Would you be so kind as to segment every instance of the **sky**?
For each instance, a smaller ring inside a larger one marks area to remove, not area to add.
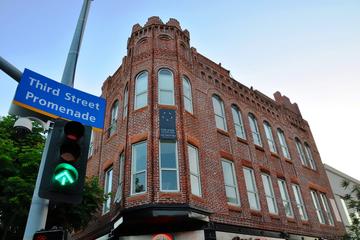
[[[94,0],[92,2],[78,61],[74,88],[99,96],[103,81],[115,72],[126,53],[127,40],[131,33],[132,26],[137,23],[144,26],[149,16],[159,16],[165,23],[171,18],[177,19],[183,29],[188,29],[190,33],[190,43],[200,53],[229,70],[234,79],[249,87],[253,87],[270,97],[278,90],[299,105],[302,115],[309,123],[323,162],[355,178],[360,180],[360,158],[358,153],[360,134],[360,0],[212,0],[152,0],[125,1],[115,0]],[[22,71],[27,68],[55,80],[60,81],[75,28],[82,4],[82,0],[63,0],[59,1],[39,0],[0,0],[0,55]],[[4,73],[0,71],[0,116],[6,115],[16,90],[17,83]]]

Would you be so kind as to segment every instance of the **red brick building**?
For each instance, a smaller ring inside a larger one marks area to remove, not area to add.
[[[186,30],[182,30],[177,20],[171,19],[165,24],[157,17],[151,17],[144,26],[134,25],[128,42],[127,53],[117,71],[104,82],[101,95],[107,100],[105,132],[95,133],[88,163],[88,175],[99,176],[106,192],[112,192],[112,197],[106,202],[99,217],[77,236],[86,239],[95,239],[110,233],[118,239],[150,239],[158,233],[168,234],[176,239],[336,239],[345,233],[342,223],[335,220],[329,200],[334,198],[308,123],[302,117],[297,105],[278,92],[274,94],[275,101],[258,91],[243,85],[231,77],[228,70],[197,52],[190,44],[190,33]]]

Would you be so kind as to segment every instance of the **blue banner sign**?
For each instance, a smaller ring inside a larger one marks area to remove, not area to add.
[[[89,94],[60,83],[25,68],[20,82],[17,88],[13,102],[15,104],[28,109],[48,116],[52,118],[62,118],[68,120],[77,121],[85,125],[99,129],[103,129],[106,104],[105,99]]]
[[[176,114],[175,110],[160,109],[159,111],[159,115],[160,135],[160,139],[172,140],[176,140]]]

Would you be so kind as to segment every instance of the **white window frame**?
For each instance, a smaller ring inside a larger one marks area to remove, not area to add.
[[[286,140],[284,131],[282,129],[278,128],[277,130],[277,134],[279,139],[280,145],[282,152],[283,156],[288,159],[291,159],[291,157],[288,146]]]
[[[242,139],[246,140],[246,135],[243,122],[241,113],[239,109],[236,105],[232,105],[231,107],[232,111],[233,120],[235,128],[236,136]]]
[[[248,117],[250,125],[250,128],[252,133],[253,143],[261,147],[263,146],[260,131],[258,125],[257,120],[254,114],[250,113],[249,112]]]
[[[244,167],[243,170],[245,182],[246,187],[247,191],[248,198],[249,204],[250,209],[259,211],[261,208],[259,198],[259,194],[257,188],[254,172],[254,170],[250,168]],[[256,201],[256,208],[252,208],[251,205],[250,201],[251,199],[249,197],[249,193],[252,194],[254,194]],[[250,178],[251,183],[254,188],[255,189],[250,189],[250,182],[249,184],[247,177],[246,179],[246,175],[245,171],[248,171],[250,174],[251,180]]]
[[[135,82],[135,99],[134,110],[142,108],[146,106],[147,106],[148,102],[148,72],[146,71],[141,71],[137,76]],[[138,92],[137,88],[139,79],[144,76],[146,79],[146,89],[144,91]],[[142,96],[145,95],[146,97],[146,101],[144,105],[142,105],[138,106],[138,97]]]
[[[113,168],[111,167],[107,169],[104,174],[104,195],[107,195],[108,199],[104,201],[103,206],[103,212],[101,213],[105,214],[109,212],[111,207],[111,196],[108,194],[112,192],[112,186],[113,172]]]
[[[305,150],[306,158],[311,169],[315,170],[317,169],[316,166],[315,161],[314,161],[312,153],[309,145],[305,142],[304,145]]]
[[[310,190],[310,192],[313,203],[314,206],[317,214],[318,219],[321,224],[325,224],[325,219],[320,203],[319,198],[316,191],[312,190]]]
[[[270,151],[273,153],[277,154],[277,150],[274,138],[272,132],[272,128],[270,124],[266,121],[264,121],[263,124],[265,131],[265,133],[269,147]]]
[[[159,166],[160,184],[160,191],[163,192],[178,192],[180,191],[179,182],[179,171],[178,156],[178,152],[177,141],[167,140],[160,140],[159,143]],[[175,144],[175,152],[176,168],[162,168],[161,165],[161,144],[162,142],[173,143]],[[176,175],[177,183],[176,181],[177,187],[177,189],[175,190],[171,190],[163,189],[162,182],[162,171],[176,171]]]
[[[304,151],[301,141],[297,138],[295,138],[295,141],[298,154],[300,158],[301,162],[304,166],[305,166],[309,165],[307,163],[307,161]]]
[[[215,122],[217,128],[223,130],[223,131],[227,131],[226,117],[225,114],[224,102],[222,100],[219,96],[214,94],[212,97],[213,109],[214,110]],[[221,112],[219,113],[216,112],[215,109],[216,111],[215,104],[215,100],[220,106],[220,108]],[[221,120],[222,126],[218,126],[218,121],[215,119],[217,119]]]
[[[328,199],[324,193],[320,193],[320,198],[325,211],[325,213],[327,217],[329,225],[334,226],[334,219],[331,212],[329,203]]]
[[[228,187],[234,189],[236,194],[236,199],[237,203],[235,203],[227,201],[227,203],[232,205],[239,206],[240,206],[240,199],[239,192],[236,175],[235,172],[234,164],[233,162],[223,158],[221,160],[223,173],[224,177],[225,193],[226,195],[226,187]],[[227,184],[225,181],[225,173],[223,165],[223,163],[225,163],[230,164],[231,168],[231,171],[233,184]],[[228,200],[227,194],[226,197]]]
[[[295,198],[296,204],[298,211],[299,214],[301,218],[301,220],[306,221],[308,220],[308,216],[306,210],[302,196],[301,190],[298,184],[292,184],[292,187]],[[302,212],[303,214],[300,213]]]
[[[128,84],[127,84],[124,91],[123,107],[123,118],[124,120],[127,116],[128,112],[128,92],[129,94],[128,88]]]
[[[174,81],[174,76],[173,72],[169,69],[165,68],[163,68],[158,71],[158,100],[159,104],[164,105],[175,105],[175,98]],[[160,78],[160,75],[162,71],[167,71],[171,73],[172,81],[172,88],[170,89],[161,89],[160,86],[161,85],[160,82],[165,80]],[[161,102],[161,93],[163,92],[170,92],[172,97],[171,98],[171,103],[165,103]]]
[[[119,107],[119,101],[117,100],[115,100],[112,105],[111,110],[109,131],[109,136],[113,135],[116,132],[117,128],[117,123]]]
[[[290,218],[294,218],[294,215],[291,202],[288,191],[286,181],[282,179],[278,179],[278,184],[282,201],[286,216]],[[289,208],[290,212],[287,212],[287,205]]]
[[[274,214],[278,214],[278,208],[276,200],[272,183],[271,176],[267,174],[263,173],[261,175],[263,183],[264,191],[268,208],[269,213]],[[270,206],[269,208],[270,203],[274,209],[274,212],[270,211]],[[270,192],[267,192],[266,184],[268,185],[268,188]]]
[[[201,185],[200,169],[199,160],[199,155],[198,148],[190,144],[188,144],[188,154],[189,164],[190,180],[191,192],[192,194],[200,197],[202,196]],[[191,177],[192,179],[192,177],[196,179],[198,187],[198,188],[195,192],[195,186],[192,185]],[[191,159],[190,156],[190,149],[196,150],[195,151],[195,159]],[[190,163],[194,160],[197,167],[197,172],[196,169],[191,169],[192,164]],[[198,195],[197,193],[198,191]]]
[[[94,131],[91,131],[91,135],[90,140],[88,154],[88,158],[92,156],[94,152]]]
[[[132,144],[132,149],[131,168],[131,195],[135,195],[142,194],[147,192],[147,141],[142,141],[134,144]],[[145,144],[146,146],[146,150],[145,169],[137,172],[135,172],[136,167],[135,164],[135,147],[141,144]],[[145,177],[144,190],[144,191],[139,192],[135,192],[134,189],[134,176],[144,172]]]
[[[193,113],[193,109],[192,92],[192,87],[189,79],[185,76],[182,77],[183,87],[183,91],[184,109],[187,111],[191,113]],[[185,92],[185,89],[186,85],[189,89],[189,96],[187,96]],[[190,109],[188,109],[186,102],[187,100],[190,104],[189,105]]]

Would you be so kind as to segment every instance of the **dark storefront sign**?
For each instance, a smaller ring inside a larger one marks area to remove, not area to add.
[[[176,140],[176,112],[175,110],[161,109],[159,111],[159,117],[160,139],[167,140]]]

